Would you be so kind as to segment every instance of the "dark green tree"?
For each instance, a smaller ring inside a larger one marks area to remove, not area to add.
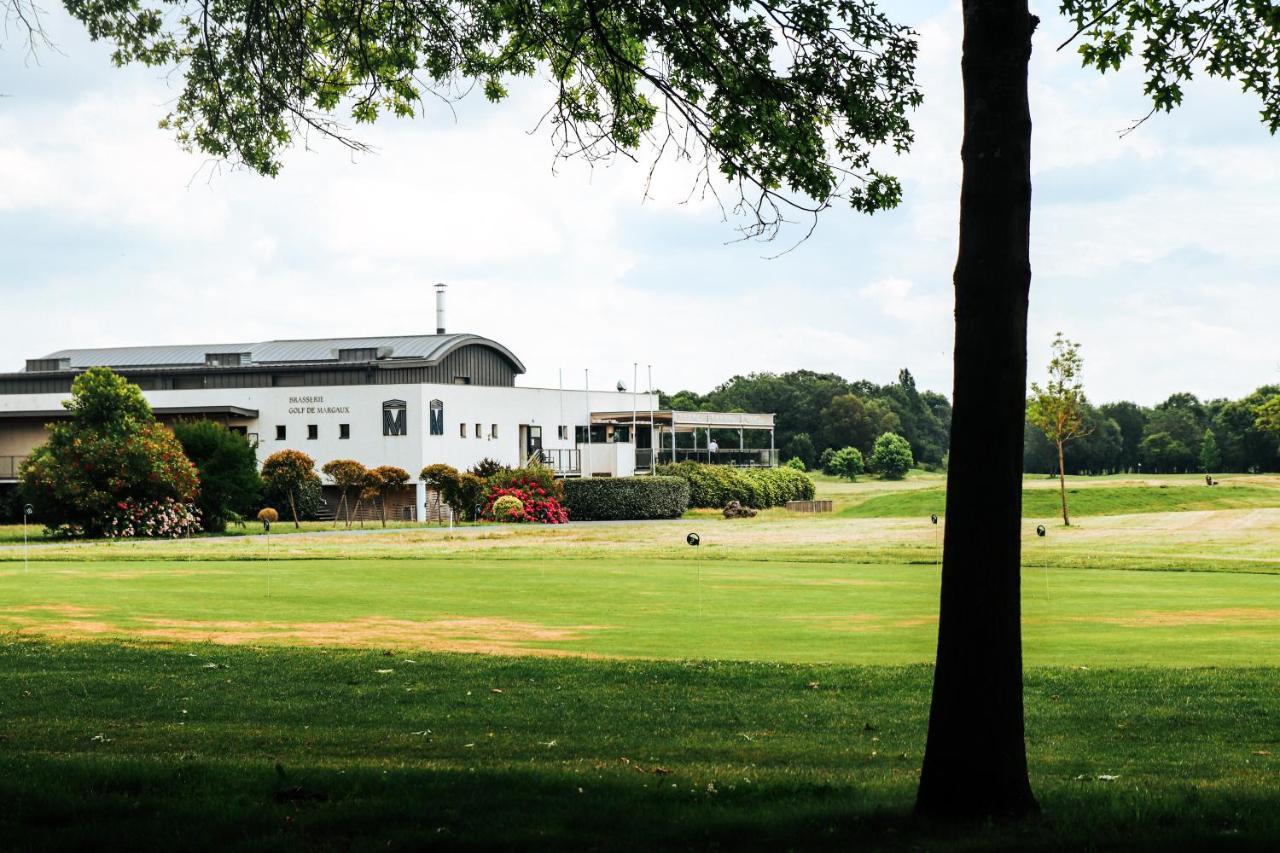
[[[905,438],[893,433],[885,433],[876,439],[868,464],[871,470],[883,478],[893,480],[903,479],[914,463],[910,445]]]
[[[855,482],[858,475],[864,472],[865,466],[863,455],[857,447],[844,447],[833,454],[830,460],[830,467],[836,475]]]
[[[1144,434],[1147,418],[1146,411],[1136,403],[1123,401],[1100,405],[1100,414],[1115,421],[1120,430],[1122,443],[1121,465],[1126,472],[1136,470],[1139,460],[1139,446]]]
[[[74,378],[70,399],[63,403],[69,418],[49,424],[47,441],[33,450],[21,467],[24,499],[33,505],[37,517],[51,530],[94,536],[110,535],[110,522],[126,504],[135,506],[156,501],[191,503],[199,492],[199,475],[172,434],[156,420],[139,387],[105,367],[94,367]]]
[[[1221,470],[1222,456],[1215,434],[1212,429],[1206,429],[1201,443],[1200,458],[1201,467],[1207,474]]]
[[[262,489],[255,451],[244,436],[231,431],[221,424],[208,420],[180,421],[174,425],[173,432],[188,458],[196,467],[200,481],[200,491],[196,502],[204,529],[211,532],[222,532],[233,515],[248,516],[257,508]]]
[[[805,465],[806,470],[813,468],[817,460],[817,451],[808,433],[801,432],[793,436],[784,446],[783,456],[789,460],[795,458],[800,459]]]
[[[855,447],[861,452],[869,453],[876,436],[876,424],[868,414],[862,400],[854,394],[841,394],[831,399],[821,412],[823,428],[822,434],[824,446],[834,448]]]

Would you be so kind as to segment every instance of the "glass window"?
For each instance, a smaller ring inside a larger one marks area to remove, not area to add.
[[[339,439],[350,439],[350,424],[339,424]]]
[[[495,422],[495,424],[491,424],[490,435],[491,439],[498,439],[498,426]]]
[[[464,423],[459,423],[459,432],[460,438],[467,438],[467,425]]]
[[[568,438],[568,425],[560,425],[558,428],[558,437],[560,440],[564,440]]]
[[[309,424],[307,427],[307,436],[308,440],[316,440],[318,437],[318,425],[314,424]]]
[[[277,441],[281,441],[286,440],[287,431],[285,425],[277,425],[275,428],[275,437]]]
[[[483,437],[482,424],[476,423],[474,426],[474,432],[475,438],[479,439]]]

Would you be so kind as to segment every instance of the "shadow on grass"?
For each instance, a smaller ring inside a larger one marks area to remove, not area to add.
[[[367,850],[440,848],[639,849],[1079,850],[1084,849],[1183,850],[1264,850],[1280,842],[1272,817],[1265,833],[1240,834],[1238,823],[1274,812],[1270,799],[1190,795],[1154,801],[1096,790],[1049,798],[1043,817],[1017,823],[951,824],[920,820],[854,788],[818,785],[698,788],[660,774],[637,780],[623,779],[618,772],[436,771],[418,769],[229,767],[207,762],[172,764],[138,759],[58,759],[28,756],[20,760],[0,759],[0,794],[7,806],[0,822],[0,841],[9,850]]]

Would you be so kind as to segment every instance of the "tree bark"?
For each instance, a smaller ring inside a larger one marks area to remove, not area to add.
[[[1029,259],[1031,127],[1027,83],[1032,34],[1038,21],[1029,13],[1027,0],[964,0],[963,80],[965,117],[958,262],[954,273],[956,326],[953,408],[937,659],[927,742],[916,806],[919,813],[947,817],[1023,816],[1038,809],[1028,781],[1024,731],[1020,621],[1021,497],[1026,384],[1026,323],[1031,272]]]
[[[1065,459],[1063,442],[1059,441],[1057,447],[1059,459],[1060,473],[1060,493],[1062,508],[1062,513],[1065,526],[1070,526],[1068,507],[1065,485]]]

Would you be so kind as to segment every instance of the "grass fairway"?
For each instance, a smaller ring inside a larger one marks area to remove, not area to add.
[[[1209,489],[1187,477],[1083,481],[1077,501],[1125,513],[1091,515],[1040,540],[1027,520],[1023,595],[1029,758],[1045,817],[1020,825],[936,826],[908,818],[924,741],[937,613],[936,528],[922,511],[899,517],[797,516],[773,510],[745,522],[702,516],[640,525],[501,526],[271,537],[251,536],[171,542],[60,543],[36,545],[25,571],[19,547],[0,548],[0,850],[132,847],[138,850],[362,850],[430,847],[880,849],[1274,849],[1280,845],[1280,690],[1280,494],[1275,479],[1254,478]],[[929,500],[942,481],[932,474],[896,483],[819,484],[843,511],[885,501]],[[1238,507],[1156,512],[1160,493],[1245,501]],[[1052,481],[1028,480],[1030,500],[1056,500]],[[702,533],[702,548],[682,544],[689,529]]]
[[[562,559],[543,561],[468,557],[432,560],[277,560],[272,562],[38,562],[25,574],[20,563],[0,564],[0,628],[31,636],[364,647],[534,655],[890,664],[931,662],[936,634],[938,575],[934,565],[721,559]],[[1158,572],[1029,568],[1024,585],[1025,655],[1032,665],[1250,665],[1280,659],[1280,575],[1244,573]]]
[[[0,754],[0,839],[8,849],[412,849],[416,847],[677,848],[1063,849],[1263,849],[1280,841],[1275,722],[1280,712],[1276,670],[1032,669],[1026,681],[1032,779],[1048,816],[1025,824],[970,827],[958,845],[955,830],[906,820],[923,744],[930,673],[928,667],[849,667],[747,663],[603,662],[494,657],[181,645],[162,647],[16,642],[0,646],[0,695],[4,696],[5,739]]]

